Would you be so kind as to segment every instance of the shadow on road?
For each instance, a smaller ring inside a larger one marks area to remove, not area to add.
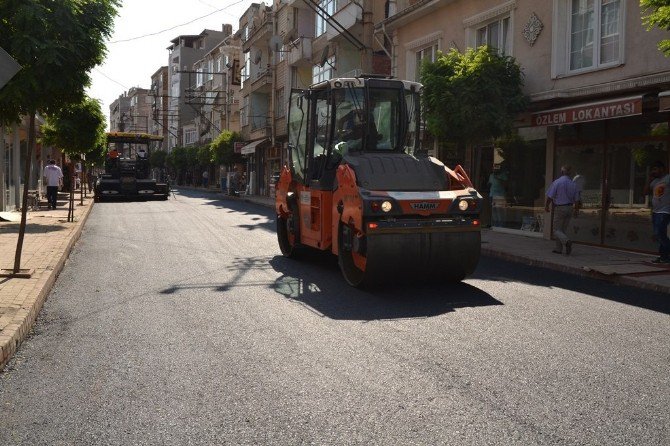
[[[453,311],[458,308],[497,305],[503,305],[486,292],[465,283],[421,285],[399,284],[367,291],[354,288],[347,285],[340,273],[335,256],[316,252],[304,253],[301,261],[296,261],[280,256],[273,257],[269,262],[274,270],[282,274],[272,286],[276,292],[295,302],[302,304],[318,314],[335,320],[383,320],[428,317],[436,316]]]
[[[547,288],[548,294],[553,289],[560,289],[621,303],[670,315],[670,300],[665,294],[611,283],[593,278],[582,277],[538,267],[533,267],[483,256],[473,278],[483,280],[495,282],[511,282],[522,283]]]

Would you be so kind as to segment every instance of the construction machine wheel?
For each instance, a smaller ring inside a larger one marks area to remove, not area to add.
[[[346,232],[350,230],[346,225],[341,225],[338,259],[339,266],[346,281],[354,287],[368,287],[387,283],[408,282],[452,283],[460,281],[474,272],[480,257],[481,237],[479,232],[458,232],[368,235],[359,244],[365,243],[366,270],[359,269],[355,264],[353,258],[356,247],[351,243],[352,237]]]
[[[338,233],[339,237],[338,250],[338,263],[341,271],[347,283],[354,287],[363,287],[366,283],[366,276],[365,272],[356,266],[353,257],[353,245],[351,241],[352,235],[351,236],[352,228],[348,225],[340,224]]]
[[[291,258],[295,258],[299,251],[299,246],[298,242],[299,238],[299,222],[296,220],[297,216],[297,209],[293,206],[291,206],[291,212],[286,216],[277,215],[276,221],[278,242],[282,253],[285,257]]]

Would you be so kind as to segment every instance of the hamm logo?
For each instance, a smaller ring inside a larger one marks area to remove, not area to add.
[[[415,203],[410,203],[411,208],[415,210],[425,211],[428,210],[433,210],[437,208],[438,207],[438,203],[432,202],[417,202]]]

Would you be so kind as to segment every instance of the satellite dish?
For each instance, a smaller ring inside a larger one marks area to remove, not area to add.
[[[279,36],[275,35],[270,39],[269,44],[270,51],[277,52],[279,52],[281,47],[283,44],[283,39]]]
[[[262,58],[262,54],[260,50],[256,50],[255,54],[254,52],[253,60],[252,60],[254,64],[258,65],[260,62]]]
[[[329,45],[326,45],[324,48],[320,59],[319,66],[322,67],[325,65],[329,56],[329,53],[330,49]]]

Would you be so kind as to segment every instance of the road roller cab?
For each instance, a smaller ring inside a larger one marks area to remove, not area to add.
[[[480,233],[479,216],[481,197],[473,187],[465,171],[459,165],[452,170],[420,149],[420,83],[386,78],[363,77],[330,80],[314,85],[309,90],[292,90],[288,120],[289,161],[282,171],[277,185],[276,202],[278,242],[283,255],[291,257],[307,247],[331,252],[337,256],[342,273],[349,284],[356,286],[396,279],[457,281],[474,272],[480,256]]]

